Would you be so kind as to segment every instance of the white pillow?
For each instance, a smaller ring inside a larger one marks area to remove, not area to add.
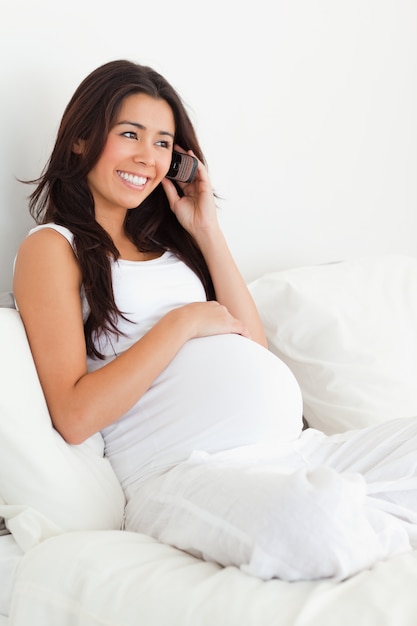
[[[1,382],[0,401],[0,497],[7,506],[1,506],[0,515],[13,520],[9,527],[13,534],[19,534],[20,545],[24,544],[25,516],[21,514],[27,508],[26,518],[38,515],[43,530],[50,521],[49,533],[42,531],[41,535],[46,536],[61,531],[97,529],[119,529],[122,523],[124,507],[123,491],[109,462],[103,455],[104,445],[100,433],[78,446],[73,446],[66,443],[52,425],[19,313],[12,309],[0,308],[0,378]]]
[[[266,274],[252,283],[250,289],[260,312],[267,333],[270,349],[290,367],[300,384],[304,402],[304,414],[310,426],[332,433],[379,423],[396,417],[417,416],[417,258],[391,255],[357,259],[329,265],[305,267]]]

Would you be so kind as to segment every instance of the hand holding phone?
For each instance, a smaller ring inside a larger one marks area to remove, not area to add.
[[[197,171],[198,163],[198,159],[187,154],[178,152],[174,150],[173,152],[171,164],[170,168],[166,176],[174,181],[186,183],[191,183],[194,179]]]

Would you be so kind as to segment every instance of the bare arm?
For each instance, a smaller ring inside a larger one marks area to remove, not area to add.
[[[93,373],[87,373],[85,344],[80,295],[81,276],[79,267],[71,247],[63,237],[54,231],[47,229],[32,235],[24,240],[18,253],[15,270],[14,291],[54,426],[68,442],[76,444],[118,419],[137,402],[186,341],[193,337],[232,332],[246,334],[244,324],[230,314],[226,308],[214,302],[193,303],[173,310],[165,316],[140,340],[116,359]]]
[[[197,242],[204,256],[212,278],[218,302],[224,305],[235,318],[240,319],[247,329],[249,337],[267,348],[267,343],[262,323],[252,297],[234,260],[218,223],[213,191],[209,179],[206,169],[200,162],[196,182],[183,186],[185,196],[180,198],[173,184],[167,179],[162,182],[170,203],[171,207],[177,218]]]
[[[266,348],[267,342],[261,321],[253,299],[240,273],[232,256],[222,232],[219,229],[199,237],[199,244],[208,265],[215,289],[217,301],[225,306],[232,315],[242,321],[247,329],[249,337]]]

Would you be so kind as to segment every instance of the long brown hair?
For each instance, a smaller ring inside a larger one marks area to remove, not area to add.
[[[117,320],[122,314],[114,300],[111,272],[111,258],[117,259],[119,254],[111,238],[95,220],[94,200],[87,183],[87,174],[99,159],[106,142],[108,134],[117,116],[123,101],[129,95],[140,93],[165,100],[171,106],[175,122],[175,142],[186,150],[191,149],[204,163],[204,157],[191,122],[184,105],[176,91],[161,75],[151,68],[123,60],[117,60],[105,64],[93,71],[82,81],[65,109],[51,156],[40,178],[32,182],[38,185],[30,196],[29,209],[37,223],[55,223],[65,226],[73,233],[76,255],[81,268],[83,288],[90,308],[90,312],[84,326],[88,355],[103,358],[94,345],[94,337],[100,332],[118,334]],[[125,232],[138,249],[145,252],[170,249],[192,268],[202,281],[208,299],[214,299],[214,289],[206,263],[194,240],[179,223],[170,208],[162,184],[158,186],[139,206],[128,211],[125,221]],[[83,140],[86,146],[81,157],[72,150],[78,140]]]

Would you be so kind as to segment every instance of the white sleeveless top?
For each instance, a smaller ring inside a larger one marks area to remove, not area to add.
[[[163,471],[188,458],[193,451],[202,450],[211,453],[256,443],[291,440],[299,436],[302,423],[301,397],[298,385],[289,369],[269,351],[253,341],[235,334],[228,334],[193,339],[187,342],[138,402],[125,415],[102,431],[106,452],[123,487],[128,487],[154,473]],[[140,262],[121,260],[111,262],[115,303],[130,321],[120,320],[118,326],[127,336],[111,337],[111,342],[101,335],[96,346],[107,357],[104,361],[87,358],[89,372],[102,367],[138,340],[168,311],[190,302],[207,300],[200,280],[191,269],[169,250],[156,259]],[[67,228],[53,224],[47,224],[31,229],[30,234],[42,228],[52,228],[61,234],[73,245],[73,235]],[[83,312],[89,312],[82,290]]]

